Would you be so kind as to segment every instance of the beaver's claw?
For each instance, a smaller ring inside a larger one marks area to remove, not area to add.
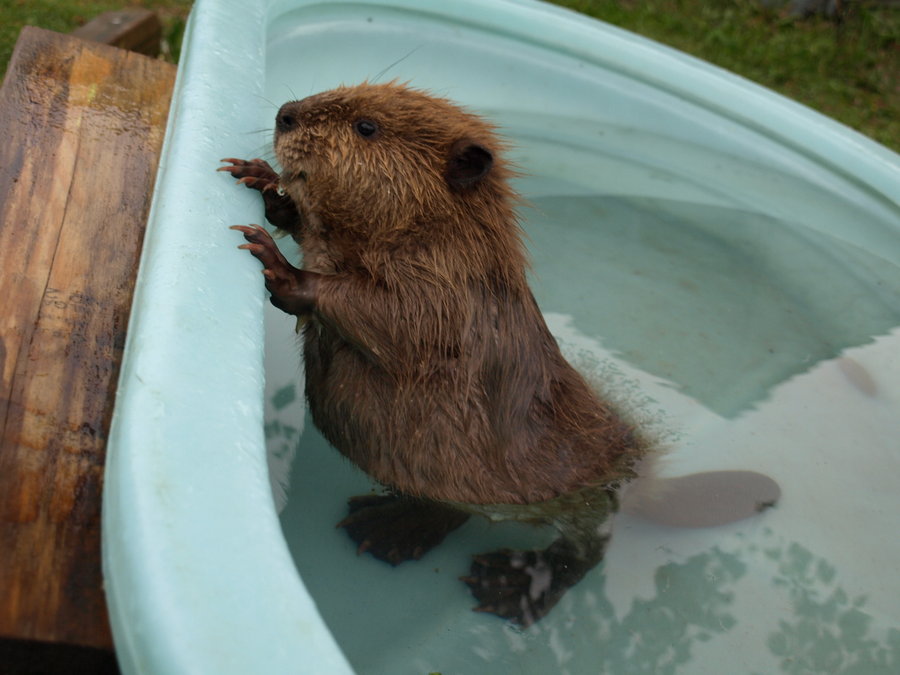
[[[218,167],[217,171],[227,172],[238,179],[238,183],[259,191],[264,199],[266,217],[269,222],[281,231],[295,235],[299,230],[301,218],[293,199],[282,189],[279,176],[269,164],[261,159],[244,160],[236,158],[225,158],[220,161],[231,163],[231,166]]]
[[[248,243],[243,244],[238,247],[247,250],[264,265],[263,274],[266,280],[265,284],[271,295],[270,301],[275,306],[289,314],[300,316],[309,312],[314,308],[316,303],[319,274],[299,269],[290,264],[281,253],[274,241],[267,231],[258,225],[235,225],[230,228],[242,232]]]
[[[238,183],[263,192],[270,190],[280,191],[279,175],[267,162],[259,158],[248,160],[244,160],[236,158],[225,158],[219,161],[232,163],[232,166],[220,166],[217,171],[227,172],[238,179]]]

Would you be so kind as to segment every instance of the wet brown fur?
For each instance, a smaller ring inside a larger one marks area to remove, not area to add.
[[[518,199],[508,183],[512,173],[502,158],[504,148],[490,124],[447,101],[397,84],[363,85],[329,91],[282,107],[299,124],[276,134],[276,154],[283,168],[281,183],[298,208],[300,219],[292,233],[304,252],[304,270],[320,273],[316,305],[304,330],[307,394],[315,424],[335,447],[378,481],[407,495],[460,504],[533,504],[593,486],[609,485],[633,477],[633,463],[646,451],[632,425],[596,394],[563,357],[541,314],[526,281],[526,256],[514,209]],[[487,173],[468,185],[448,178],[454,158],[470,146],[486,148],[494,159]],[[359,120],[371,120],[379,131],[366,139],[353,128]]]

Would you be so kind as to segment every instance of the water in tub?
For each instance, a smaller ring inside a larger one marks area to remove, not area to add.
[[[420,560],[393,567],[356,552],[353,542],[334,525],[346,515],[346,499],[376,487],[323,440],[304,413],[302,364],[293,320],[272,309],[267,316],[267,435],[275,491],[282,505],[283,530],[303,578],[342,649],[358,672],[375,674],[476,673],[882,673],[900,672],[900,515],[896,507],[900,469],[900,267],[879,255],[760,207],[688,198],[697,187],[663,175],[667,188],[648,197],[587,191],[558,167],[578,164],[576,143],[563,158],[555,145],[552,163],[524,130],[516,139],[520,164],[547,170],[516,185],[531,202],[522,212],[533,264],[532,286],[550,327],[567,355],[661,433],[669,449],[661,474],[671,476],[723,469],[751,469],[775,478],[784,493],[776,507],[739,522],[713,528],[672,528],[626,511],[618,516],[606,559],[566,595],[546,619],[523,631],[493,616],[470,612],[474,600],[458,577],[467,573],[471,555],[506,546],[528,547],[547,542],[552,533],[473,519]]]

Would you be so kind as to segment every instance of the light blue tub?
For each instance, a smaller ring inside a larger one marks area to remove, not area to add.
[[[580,16],[528,0],[395,0],[346,2],[199,0],[189,24],[140,272],[109,448],[103,518],[106,585],[117,651],[124,673],[385,673],[553,673],[896,672],[900,666],[900,331],[900,162],[897,155],[814,112],[692,58]],[[221,157],[272,157],[269,144],[275,110],[286,100],[366,78],[408,80],[496,119],[514,146],[513,157],[526,175],[516,185],[532,205],[522,211],[534,263],[533,288],[555,334],[579,365],[604,379],[670,439],[669,474],[732,468],[754,469],[776,478],[785,493],[777,509],[728,527],[672,530],[623,513],[607,558],[542,622],[525,633],[469,609],[474,603],[457,577],[467,571],[469,554],[541,536],[520,528],[471,522],[423,560],[393,568],[356,553],[345,533],[334,529],[347,499],[372,485],[328,447],[304,419],[301,366],[290,319],[267,309],[258,262],[237,247],[241,237],[227,225],[263,221],[261,199],[215,171]]]

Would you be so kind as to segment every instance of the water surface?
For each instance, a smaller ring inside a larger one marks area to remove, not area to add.
[[[551,328],[569,356],[666,433],[671,452],[663,471],[669,475],[720,469],[751,469],[772,476],[784,490],[781,503],[761,516],[723,527],[695,530],[668,528],[621,514],[606,560],[571,591],[545,620],[526,632],[470,610],[473,600],[457,577],[466,573],[470,554],[505,546],[530,546],[546,542],[550,534],[510,524],[492,525],[474,519],[422,559],[393,568],[368,556],[357,556],[350,538],[333,526],[344,516],[346,497],[371,491],[373,483],[328,446],[303,415],[299,363],[290,320],[272,313],[269,334],[270,414],[267,429],[271,449],[283,455],[296,452],[282,524],[301,575],[348,658],[360,673],[548,673],[895,672],[900,665],[900,548],[897,500],[900,424],[900,268],[878,256],[795,223],[739,209],[662,199],[548,194],[536,197],[525,212],[535,293]]]

